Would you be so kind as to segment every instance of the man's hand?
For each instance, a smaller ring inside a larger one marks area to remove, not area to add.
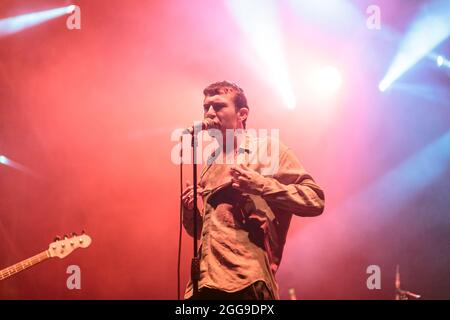
[[[193,188],[193,184],[189,181],[186,182],[186,187],[182,194],[182,203],[185,208],[189,210],[193,210],[194,205]],[[199,186],[197,189],[197,196],[199,197],[201,193],[202,190]]]
[[[239,164],[238,166],[234,166],[230,168],[230,172],[232,176],[232,187],[241,191],[244,193],[259,195],[261,194],[266,180],[261,174],[254,170],[243,164]]]

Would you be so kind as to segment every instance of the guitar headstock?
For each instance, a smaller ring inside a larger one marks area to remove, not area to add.
[[[92,242],[91,238],[87,235],[83,231],[81,235],[77,235],[76,233],[72,233],[70,237],[66,235],[62,238],[56,237],[54,242],[51,243],[48,250],[50,254],[50,257],[55,257],[64,258],[74,251],[75,249],[80,248],[87,248]]]

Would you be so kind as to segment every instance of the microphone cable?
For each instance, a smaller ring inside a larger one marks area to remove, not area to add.
[[[182,203],[183,181],[183,135],[181,135],[180,140],[180,189],[179,210],[179,230],[178,251],[177,276],[177,300],[180,300],[180,277],[181,257],[182,235]]]

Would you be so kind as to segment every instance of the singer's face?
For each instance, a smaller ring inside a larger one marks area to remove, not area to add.
[[[204,118],[209,118],[219,120],[221,124],[221,130],[242,128],[242,123],[239,119],[239,114],[235,107],[232,94],[219,94],[221,95],[206,96],[204,100]]]

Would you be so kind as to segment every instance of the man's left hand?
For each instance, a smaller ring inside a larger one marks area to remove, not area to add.
[[[266,181],[266,178],[256,171],[250,168],[244,164],[240,164],[230,168],[230,173],[232,177],[232,187],[241,191],[244,193],[259,195],[262,193],[263,188]]]

